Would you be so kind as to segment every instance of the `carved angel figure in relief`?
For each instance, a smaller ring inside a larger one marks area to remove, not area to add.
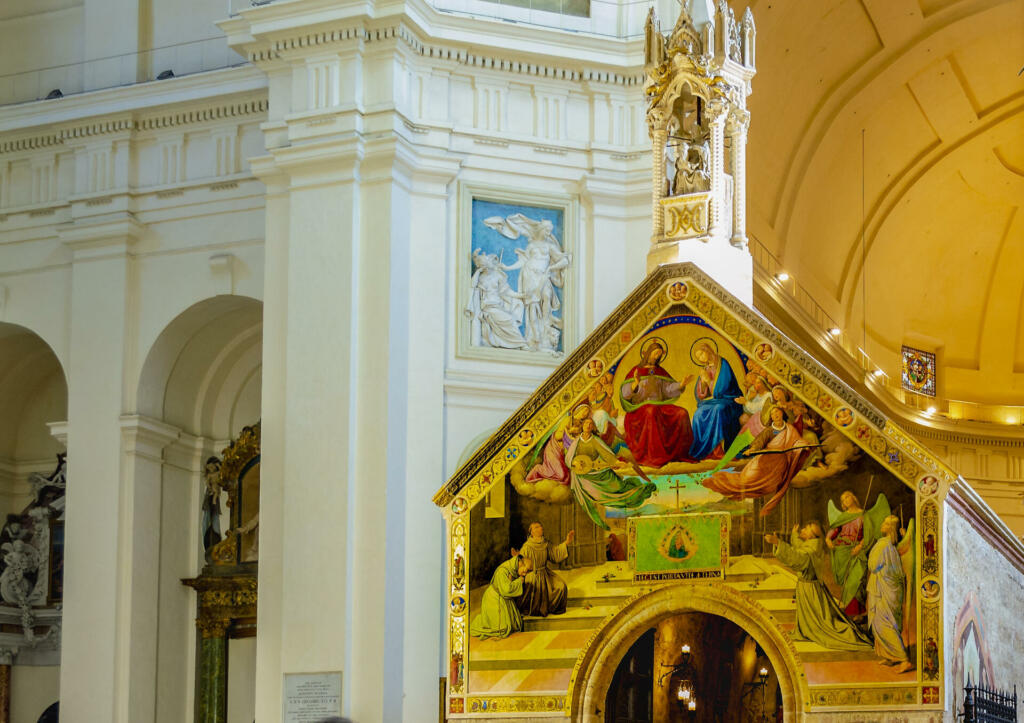
[[[515,252],[519,258],[511,265],[500,264],[500,268],[505,271],[519,270],[517,294],[521,297],[524,308],[524,335],[528,349],[543,351],[559,351],[562,319],[557,313],[562,306],[556,290],[564,286],[564,273],[571,263],[572,255],[564,252],[559,242],[553,234],[553,223],[548,219],[537,220],[526,217],[522,212],[503,217],[498,216],[485,219],[484,224],[510,239],[517,239],[524,235],[528,241],[525,249],[516,248]]]

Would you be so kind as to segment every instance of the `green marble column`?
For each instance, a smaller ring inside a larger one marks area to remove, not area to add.
[[[201,639],[199,649],[198,672],[198,707],[196,723],[226,723],[227,715],[227,648],[226,625],[219,621],[208,621],[206,625],[201,625]]]

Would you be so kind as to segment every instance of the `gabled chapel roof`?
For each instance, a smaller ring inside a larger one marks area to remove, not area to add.
[[[915,489],[922,476],[933,475],[940,481],[936,496],[940,501],[957,478],[955,473],[861,396],[749,306],[734,297],[692,263],[663,265],[649,275],[566,359],[469,459],[462,465],[432,499],[443,508],[461,497],[470,507],[480,500],[495,482],[501,480],[522,457],[541,441],[548,430],[584,398],[597,375],[619,362],[636,339],[644,335],[666,313],[683,305],[749,356],[760,344],[771,344],[772,355],[764,364],[793,394],[832,423],[841,407],[853,411],[853,422],[835,427],[899,478]]]

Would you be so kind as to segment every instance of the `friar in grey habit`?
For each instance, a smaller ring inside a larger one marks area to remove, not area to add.
[[[802,527],[794,525],[789,543],[772,534],[765,535],[765,541],[774,546],[774,552],[777,560],[797,574],[796,591],[796,638],[811,641],[831,650],[856,651],[870,651],[872,646],[870,639],[847,617],[818,574],[824,563],[821,526],[817,523],[811,522]]]
[[[556,563],[564,561],[568,556],[567,546],[574,540],[574,531],[570,531],[562,543],[556,544],[548,542],[544,535],[543,527],[538,521],[530,525],[530,535],[520,550],[512,552],[532,561],[533,569],[525,578],[522,596],[516,602],[523,615],[543,616],[565,613],[568,589],[565,582],[552,570],[548,567],[549,562]]]

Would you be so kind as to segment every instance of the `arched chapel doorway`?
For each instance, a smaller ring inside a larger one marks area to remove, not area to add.
[[[637,723],[645,721],[708,723],[716,721],[777,721],[798,721],[803,693],[798,664],[786,634],[764,608],[719,581],[672,584],[637,595],[601,626],[580,656],[570,689],[571,720],[587,723]]]
[[[157,708],[156,723],[169,723],[190,719],[190,710],[217,710],[225,723],[251,723],[255,712],[255,620],[220,631],[220,676],[206,676],[200,651],[205,639],[196,625],[196,593],[182,585],[182,579],[197,576],[209,561],[209,546],[220,540],[237,521],[230,518],[227,492],[209,487],[211,459],[219,470],[224,449],[261,420],[263,303],[250,297],[221,295],[199,301],[177,315],[156,335],[141,367],[136,400],[136,413],[123,424],[136,424],[163,436],[162,458],[156,461],[143,454],[131,455],[134,481],[158,492],[136,504],[136,523],[155,544],[148,549],[157,571],[155,582],[137,594],[156,610],[151,626],[141,631],[156,651],[156,671],[162,704]],[[217,694],[210,703],[203,679],[217,677]],[[245,571],[255,588],[255,558]],[[246,540],[258,539],[255,523]]]
[[[65,498],[66,483],[65,450],[68,391],[64,369],[52,347],[32,330],[12,323],[0,323],[0,460],[0,596],[0,714],[0,720],[36,720],[60,698],[60,635],[63,605]]]
[[[781,693],[776,675],[770,661],[749,633],[724,617],[698,612],[686,612],[666,618],[640,635],[618,665],[605,697],[604,723],[640,723],[644,721],[671,723],[716,723],[723,720],[741,723],[774,722],[781,707]]]

